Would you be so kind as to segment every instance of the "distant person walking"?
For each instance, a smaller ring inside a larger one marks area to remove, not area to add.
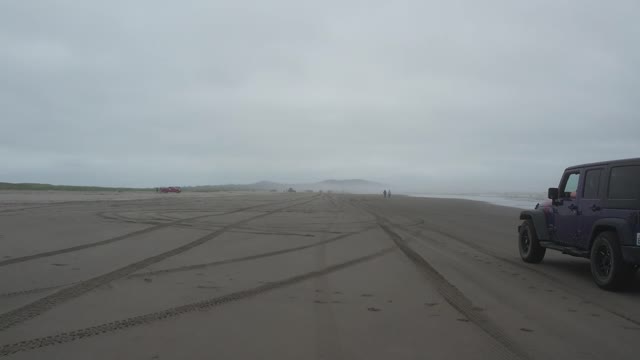
[[[391,197],[391,190],[389,189],[387,193],[389,198]]]
[[[383,197],[386,198],[387,196],[387,192],[385,189],[383,192]]]

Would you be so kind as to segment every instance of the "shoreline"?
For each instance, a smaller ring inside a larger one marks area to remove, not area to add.
[[[474,201],[481,202],[492,205],[521,209],[533,209],[537,203],[541,203],[545,200],[543,199],[516,197],[512,197],[497,195],[485,194],[487,195],[466,195],[444,194],[407,194],[406,196],[417,198],[440,199],[452,199]]]

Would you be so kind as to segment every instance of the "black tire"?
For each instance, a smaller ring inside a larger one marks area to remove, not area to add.
[[[624,262],[616,233],[611,231],[606,231],[598,234],[593,243],[590,256],[591,270],[595,283],[600,287],[607,290],[622,290],[628,287],[635,272],[633,266]]]
[[[533,224],[531,220],[525,220],[520,228],[518,245],[519,243],[519,250],[522,260],[528,263],[540,263],[543,259],[546,252],[546,248],[540,246],[538,238]]]

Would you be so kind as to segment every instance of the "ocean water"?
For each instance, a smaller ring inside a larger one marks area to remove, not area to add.
[[[493,194],[410,194],[409,196],[415,197],[434,198],[462,199],[469,200],[480,201],[496,205],[504,206],[522,209],[532,209],[539,203],[541,203],[546,200],[546,194],[532,193],[511,193],[497,194],[491,193]]]

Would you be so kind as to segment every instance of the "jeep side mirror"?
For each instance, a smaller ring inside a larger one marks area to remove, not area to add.
[[[559,189],[557,188],[549,188],[548,191],[548,198],[555,201],[556,200],[559,198]]]

